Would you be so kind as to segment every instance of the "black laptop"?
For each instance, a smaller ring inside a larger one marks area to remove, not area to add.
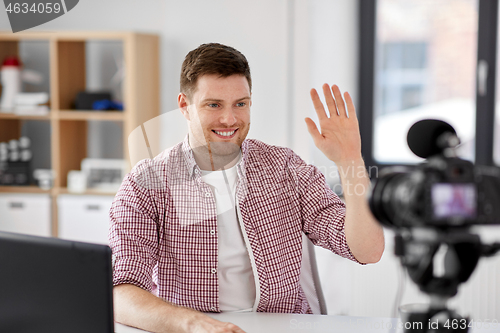
[[[41,237],[0,232],[0,332],[75,333],[114,333],[112,290],[111,250],[108,246]]]

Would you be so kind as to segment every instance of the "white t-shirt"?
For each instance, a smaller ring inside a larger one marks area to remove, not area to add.
[[[251,311],[254,305],[256,294],[255,281],[249,256],[240,225],[237,218],[235,203],[235,194],[237,178],[237,164],[227,170],[219,171],[206,171],[202,170],[202,180],[210,186],[215,195],[217,211],[218,249],[219,304],[221,311]]]

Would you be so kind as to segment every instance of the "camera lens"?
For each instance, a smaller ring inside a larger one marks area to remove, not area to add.
[[[375,218],[383,225],[390,227],[398,226],[401,222],[400,216],[402,211],[406,210],[410,196],[411,189],[409,176],[406,170],[394,171],[382,174],[372,189],[369,199],[369,206]]]

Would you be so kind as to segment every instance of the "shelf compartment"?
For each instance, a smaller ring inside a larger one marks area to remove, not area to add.
[[[85,42],[65,41],[59,41],[57,44],[57,67],[58,89],[58,101],[56,108],[61,109],[72,109],[75,97],[77,96],[77,93],[86,89],[86,77],[85,68],[86,64],[85,51]]]
[[[59,122],[60,139],[59,146],[60,155],[59,164],[59,174],[55,176],[58,177],[60,186],[65,188],[67,185],[67,175],[70,170],[80,170],[81,162],[87,155],[87,122],[83,121],[76,121],[64,120]]]
[[[0,60],[2,63],[6,56],[15,56],[19,57],[19,45],[18,41],[0,41]]]

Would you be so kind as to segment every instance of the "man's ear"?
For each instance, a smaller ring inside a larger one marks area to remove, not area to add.
[[[189,111],[188,108],[189,104],[187,96],[183,93],[179,93],[178,98],[178,105],[180,110],[185,118],[190,121]]]

